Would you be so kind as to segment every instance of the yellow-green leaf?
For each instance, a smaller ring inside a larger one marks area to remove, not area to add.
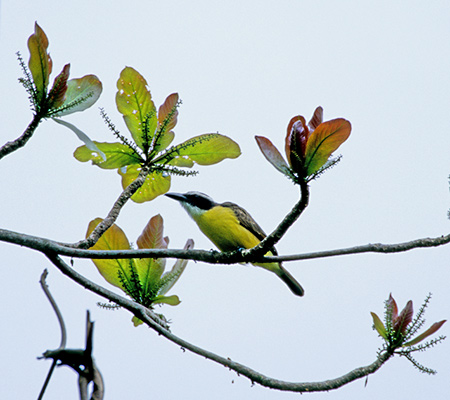
[[[46,35],[39,25],[35,22],[35,32],[28,38],[28,46],[30,53],[30,57],[28,65],[33,78],[34,83],[37,93],[37,101],[39,104],[46,95],[49,79],[52,69],[52,61],[50,56],[47,52],[47,50],[49,43]]]
[[[127,146],[121,143],[109,143],[103,142],[103,143],[94,141],[94,143],[103,154],[103,155],[94,150],[89,149],[87,146],[81,146],[76,149],[73,156],[79,161],[82,162],[92,161],[92,164],[96,165],[103,169],[114,169],[123,167],[127,165],[139,163],[141,161],[138,155],[131,149]]]
[[[375,313],[371,312],[375,329],[376,329],[380,336],[386,339],[387,337],[387,335],[386,330],[384,325],[380,319]]]
[[[204,134],[192,138],[176,146],[169,148],[159,159],[155,161],[178,166],[192,166],[192,161],[200,165],[210,165],[215,164],[227,158],[237,158],[241,153],[239,145],[231,139],[226,136],[218,134]]]
[[[96,75],[87,75],[81,78],[72,79],[67,82],[67,90],[65,94],[65,98],[63,104],[58,107],[62,109],[53,115],[58,117],[82,111],[92,106],[99,98],[102,92],[102,84]]]
[[[133,325],[136,327],[144,323],[143,322],[143,321],[138,318],[135,316],[133,316],[132,319]]]
[[[118,91],[116,95],[116,102],[118,110],[122,114],[126,124],[131,133],[136,144],[142,149],[144,149],[143,127],[144,121],[147,120],[150,136],[146,139],[151,139],[157,124],[157,120],[156,109],[151,97],[151,94],[147,87],[147,83],[143,76],[139,74],[136,70],[130,67],[127,67],[123,69],[117,82]]]
[[[169,131],[161,134],[161,135],[157,141],[154,148],[154,154],[156,154],[161,151],[162,151],[168,147],[172,142],[175,136],[174,132],[173,131]]]
[[[169,296],[157,296],[153,302],[151,303],[154,304],[159,304],[164,303],[170,305],[175,306],[181,303],[178,296],[176,295],[173,295]]]
[[[307,141],[305,155],[305,164],[307,176],[311,176],[321,168],[327,161],[332,153],[349,137],[351,130],[351,125],[349,121],[341,118],[321,123],[311,134]]]
[[[155,172],[148,174],[144,183],[131,198],[134,202],[141,203],[152,200],[157,197],[167,192],[170,188],[171,179],[170,176],[164,176],[159,172]],[[118,170],[119,173],[122,177],[122,185],[124,189],[137,178],[141,169],[141,165],[133,164]]]
[[[127,259],[92,259],[101,275],[111,284],[122,289],[123,289],[119,276],[119,270],[125,276],[129,275],[130,268],[129,267],[131,260]],[[94,246],[89,249],[94,250],[126,250],[130,249],[130,244],[123,230],[116,225],[114,223],[100,238]],[[96,218],[90,222],[87,230],[86,237],[88,237],[95,228],[103,220],[100,218]]]

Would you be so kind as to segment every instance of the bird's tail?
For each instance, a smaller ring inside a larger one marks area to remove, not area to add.
[[[302,287],[290,273],[280,264],[278,269],[274,271],[283,281],[295,295],[299,296],[303,296],[304,294],[304,290]]]
[[[253,263],[253,265],[259,266],[272,272],[279,276],[283,281],[295,295],[300,296],[304,296],[304,290],[300,284],[296,280],[280,263],[274,262],[272,263]],[[272,255],[271,251],[268,255]]]

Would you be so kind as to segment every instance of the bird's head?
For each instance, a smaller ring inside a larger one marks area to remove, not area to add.
[[[201,214],[217,205],[212,198],[205,194],[200,192],[190,191],[184,194],[171,192],[165,194],[166,196],[175,200],[179,201],[181,205],[185,208],[188,213],[192,216],[200,215]]]

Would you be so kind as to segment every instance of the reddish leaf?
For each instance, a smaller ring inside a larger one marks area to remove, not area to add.
[[[442,320],[442,321],[434,323],[430,328],[420,335],[418,336],[414,339],[408,342],[403,344],[403,346],[412,346],[417,344],[440,329],[442,325],[446,322],[446,320]]]
[[[167,249],[168,243],[164,237],[163,232],[164,226],[163,219],[159,213],[151,218],[136,242],[139,249]]]
[[[66,64],[63,68],[62,72],[55,78],[53,86],[49,93],[48,97],[50,106],[51,109],[55,109],[61,106],[64,102],[67,89],[68,88],[67,83],[69,77],[70,69],[70,64]]]
[[[294,171],[299,172],[303,170],[303,162],[306,148],[309,136],[309,130],[306,124],[306,122],[303,116],[295,116],[290,121],[288,125],[285,146],[286,155],[290,166],[291,166]]]
[[[178,93],[173,93],[167,97],[164,103],[159,107],[158,114],[158,121],[159,125],[163,124],[163,123],[168,116],[177,105],[179,100],[179,96]],[[165,131],[167,132],[173,129],[177,122],[178,111],[176,109],[166,127]]]
[[[316,172],[326,163],[333,152],[349,137],[351,130],[351,125],[349,121],[339,118],[320,124],[311,134],[307,141],[305,155],[305,161],[306,175],[311,176]]]
[[[395,320],[393,320],[394,323],[393,328],[395,332],[401,332],[403,335],[406,331],[406,329],[409,324],[412,320],[413,314],[413,304],[411,300],[410,299],[399,315]]]
[[[276,147],[272,143],[269,139],[261,136],[254,136],[261,151],[265,157],[277,170],[286,175],[289,173],[289,168],[286,162]]]
[[[398,315],[398,308],[396,302],[392,296],[391,292],[390,294],[387,302],[387,306],[391,311],[391,321],[395,321],[397,319]]]
[[[311,131],[315,130],[323,121],[323,108],[320,106],[316,108],[311,119],[308,124],[308,126],[310,130]]]

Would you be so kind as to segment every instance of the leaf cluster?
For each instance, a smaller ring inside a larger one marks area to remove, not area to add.
[[[116,99],[117,109],[121,113],[132,138],[132,141],[120,133],[103,110],[102,115],[107,125],[120,142],[107,143],[94,142],[96,148],[90,148],[86,145],[76,149],[74,156],[78,161],[85,162],[90,161],[95,165],[104,169],[116,169],[122,178],[122,185],[124,189],[137,178],[142,170],[147,174],[144,184],[130,197],[134,201],[140,203],[152,200],[158,196],[167,192],[170,188],[172,175],[191,176],[197,172],[184,169],[193,167],[195,162],[199,165],[211,165],[219,162],[227,158],[237,158],[241,153],[238,144],[228,137],[215,133],[199,135],[177,145],[170,146],[175,136],[173,129],[176,125],[178,116],[178,109],[181,103],[177,93],[170,94],[157,111],[144,77],[134,69],[126,66],[122,71],[118,80]]]
[[[173,286],[179,278],[187,265],[188,260],[177,260],[170,271],[165,271],[166,259],[139,258],[131,259],[92,259],[100,273],[109,283],[121,289],[136,302],[150,308],[157,304],[179,305],[180,301],[177,295],[166,296],[166,294]],[[138,249],[168,249],[169,238],[163,236],[163,219],[159,214],[152,217],[137,240]],[[102,236],[91,249],[96,250],[119,250],[130,249],[131,245],[122,229],[114,223]],[[97,218],[88,223],[87,237],[103,219]],[[185,249],[193,249],[193,241],[188,239]],[[137,319],[133,318],[135,325],[139,323]]]
[[[93,105],[99,97],[102,91],[102,85],[98,78],[94,75],[87,75],[81,78],[69,80],[70,68],[70,64],[66,64],[59,75],[55,78],[52,86],[49,90],[50,75],[52,71],[53,62],[48,51],[49,42],[47,36],[39,25],[35,22],[35,30],[28,40],[28,46],[30,54],[30,58],[27,66],[19,53],[17,54],[24,76],[18,80],[22,83],[29,96],[33,111],[42,118],[54,118],[68,115],[79,111],[83,111]]]
[[[323,122],[323,111],[322,107],[317,107],[310,121],[307,124],[304,117],[300,115],[293,117],[290,121],[287,128],[287,134],[285,140],[285,150],[287,163],[279,151],[270,140],[262,136],[255,136],[258,146],[267,160],[279,171],[297,184],[303,181],[308,182],[318,177],[327,170],[335,165],[340,161],[341,157],[330,158],[332,153],[349,137],[351,130],[351,126],[350,122],[342,118],[332,120]]]
[[[443,341],[446,336],[441,336],[424,343],[420,343],[425,339],[435,333],[447,320],[443,320],[435,323],[423,333],[415,337],[416,333],[422,328],[425,322],[424,314],[432,295],[430,293],[413,319],[413,304],[410,299],[399,315],[396,302],[390,293],[388,300],[385,302],[384,319],[384,325],[379,317],[375,313],[371,312],[375,329],[385,342],[384,349],[392,354],[394,353],[407,358],[417,368],[422,372],[430,374],[436,373],[436,371],[425,367],[420,364],[412,357],[411,353],[419,351],[424,351]]]

